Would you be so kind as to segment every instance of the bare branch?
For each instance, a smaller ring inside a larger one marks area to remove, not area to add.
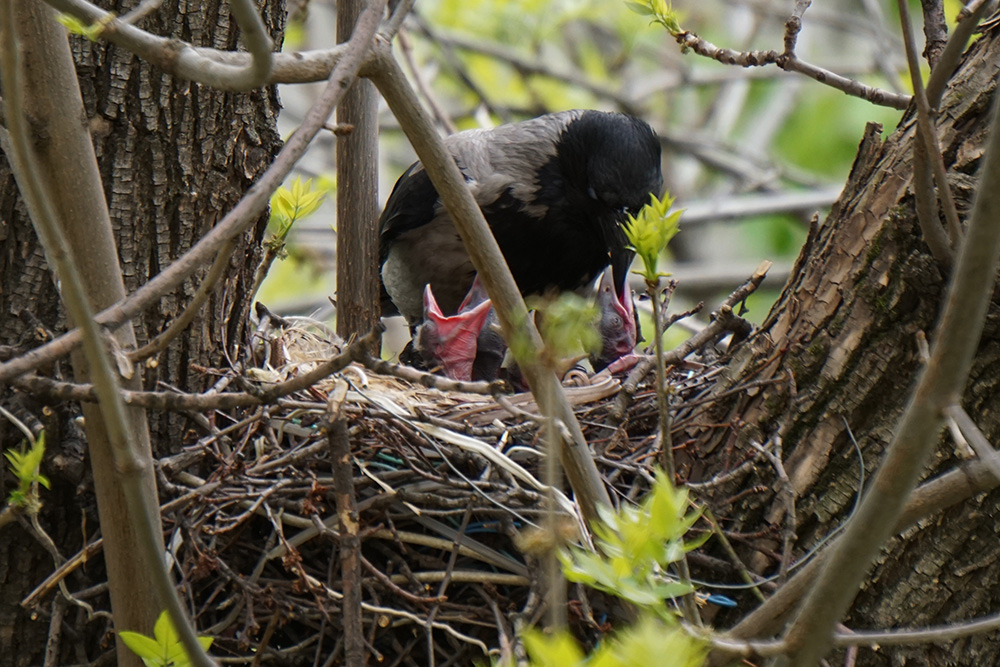
[[[921,4],[923,16],[923,27],[925,39],[925,46],[923,54],[932,69],[937,67],[941,54],[945,48],[947,40],[947,28],[942,0],[921,0]]]
[[[945,409],[945,414],[954,420],[962,434],[987,468],[995,475],[998,482],[1000,482],[1000,454],[993,447],[966,411],[959,405],[953,405]]]
[[[352,343],[341,353],[319,364],[310,372],[270,386],[257,392],[239,392],[221,393],[210,391],[200,394],[120,390],[123,401],[130,406],[153,409],[200,412],[274,403],[283,397],[304,389],[329,376],[342,370],[353,362],[362,362],[368,358],[366,348],[371,346],[378,340],[381,330],[377,329]],[[61,382],[31,375],[14,380],[13,385],[26,392],[56,400],[74,400],[84,402],[97,402],[99,397],[94,385]]]
[[[199,285],[195,295],[185,308],[181,315],[172,321],[167,328],[144,346],[132,352],[128,356],[129,360],[134,363],[155,355],[167,348],[171,340],[184,331],[197,315],[200,309],[214,290],[228,265],[236,239],[233,237],[228,240],[220,250],[204,279]],[[256,294],[256,289],[250,293]]]
[[[85,0],[47,0],[48,4],[58,11],[72,16],[88,24],[100,23],[104,26],[101,36],[125,48],[169,73],[223,90],[239,92],[258,88],[268,83],[273,61],[273,44],[266,33],[266,29],[251,0],[234,0],[231,4],[232,13],[240,27],[250,54],[244,56],[239,64],[226,63],[210,56],[214,49],[198,49],[180,41],[155,36],[111,15]]]
[[[452,157],[448,152],[392,54],[387,43],[376,45],[377,64],[370,76],[404,130],[451,216],[474,265],[490,296],[507,340],[524,340],[534,351],[541,349],[542,344],[495,239]],[[563,465],[584,517],[588,522],[597,518],[597,507],[611,503],[579,425],[555,374],[535,363],[520,363],[521,367],[544,414],[555,415],[569,429],[571,438],[563,442]]]
[[[951,471],[920,486],[913,492],[893,529],[898,533],[920,520],[983,492],[987,492],[998,486],[998,481],[982,461],[974,461],[966,463]],[[796,609],[823,565],[842,540],[842,535],[830,542],[829,548],[803,567],[772,595],[765,603],[749,614],[727,633],[730,638],[745,639],[770,636],[779,631],[785,621]],[[729,664],[720,663],[713,659],[710,664]]]
[[[933,67],[927,82],[926,91],[927,100],[930,108],[935,109],[939,106],[946,85],[956,68],[968,42],[978,25],[980,20],[991,3],[985,0],[975,3],[970,3],[960,12],[958,24],[952,34]]]
[[[773,50],[740,52],[719,47],[686,30],[675,35],[676,41],[684,48],[690,49],[699,54],[725,64],[747,67],[760,67],[773,64],[786,71],[799,73],[853,96],[866,100],[874,104],[902,110],[908,106],[911,97],[875,88],[798,59],[793,52],[779,53]]]
[[[908,12],[905,0],[897,0],[902,26],[903,34],[917,109],[918,140],[923,146],[923,158],[929,161],[932,170],[947,224],[947,230],[951,246],[955,248],[959,245],[962,233],[957,211],[948,181],[931,109],[924,90],[922,76],[916,54]],[[922,229],[938,224],[936,212],[931,220],[920,220]],[[916,187],[924,185],[918,177]]]

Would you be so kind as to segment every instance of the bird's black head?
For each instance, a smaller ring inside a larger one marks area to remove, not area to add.
[[[660,144],[651,127],[643,121],[627,114],[587,111],[567,127],[562,139],[568,152],[578,160],[576,174],[584,180],[580,185],[585,193],[595,204],[617,212],[626,211],[634,214],[648,202],[650,193],[659,195],[662,189],[661,155]]]

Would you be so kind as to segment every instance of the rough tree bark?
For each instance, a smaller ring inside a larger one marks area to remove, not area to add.
[[[237,201],[281,146],[274,124],[279,106],[274,89],[243,94],[223,93],[175,79],[117,47],[72,38],[72,47],[128,289],[136,288],[185,251]],[[64,315],[49,271],[5,160],[0,162],[0,336],[0,354],[7,358],[64,328]],[[247,325],[248,289],[257,263],[266,218],[262,216],[252,232],[237,244],[222,283],[189,330],[142,370],[145,387],[152,389],[166,385],[198,391],[214,380],[196,368],[224,364],[227,355],[235,359]],[[54,485],[40,519],[64,557],[80,548],[81,520],[89,540],[98,534],[95,507],[79,503],[77,491],[91,485],[82,433],[73,420],[77,406],[43,405],[5,388],[0,393],[1,403],[33,427],[45,425],[49,452],[45,468]],[[33,622],[19,607],[20,601],[53,569],[52,558],[20,528],[8,527],[8,536],[0,545],[0,647],[0,666],[41,664],[49,624],[44,616]],[[142,24],[145,29],[205,46],[236,49],[237,31],[226,4],[215,0],[195,5],[168,0]],[[89,662],[108,646],[101,644],[107,625],[100,619],[85,625],[83,611],[70,608],[65,618],[85,634],[63,633],[63,653],[56,657],[57,665]],[[140,344],[148,341],[184,309],[206,268],[135,323]],[[154,449],[162,453],[181,447],[187,423],[181,416],[151,413]],[[266,0],[260,8],[272,38],[280,45],[285,9],[281,0]],[[22,438],[5,420],[0,420],[0,442],[6,448]],[[106,8],[121,15],[138,4],[127,0]],[[104,580],[100,559],[90,567],[95,581]],[[68,364],[46,371],[69,378]],[[6,495],[10,481],[5,479],[0,495]]]
[[[378,230],[376,221],[379,215],[378,194],[378,94],[373,84],[366,79],[358,79],[348,90],[336,112],[338,123],[352,127],[347,133],[337,137],[336,152],[338,185],[337,194],[337,333],[345,339],[363,335],[372,330],[379,318]],[[355,0],[348,2],[342,0],[338,5],[337,27],[338,41],[343,42],[349,39],[365,3]]]
[[[878,127],[868,127],[843,194],[826,220],[813,228],[788,283],[758,334],[736,351],[717,395],[752,380],[773,382],[722,398],[691,421],[712,426],[689,427],[686,465],[693,479],[705,479],[752,454],[751,441],[762,444],[780,434],[784,450],[784,466],[796,493],[795,555],[800,557],[844,521],[857,495],[860,469],[851,434],[863,453],[866,481],[879,462],[910,391],[919,365],[918,334],[931,334],[939,316],[947,278],[929,254],[914,214],[911,156],[916,122],[911,112],[883,144]],[[998,493],[988,494],[929,519],[887,545],[868,582],[856,600],[846,624],[853,629],[915,627],[961,621],[997,610],[999,561],[996,543]],[[994,29],[971,47],[943,99],[937,125],[951,186],[964,219],[978,184],[976,175],[1000,63],[1000,40]],[[710,496],[711,505],[759,484],[767,491],[754,491],[736,506],[717,510],[731,519],[730,529],[749,534],[769,525],[777,528],[768,539],[756,541],[744,555],[759,572],[776,572],[776,559],[761,554],[781,552],[780,530],[787,519],[775,472],[763,458],[754,468]],[[1000,294],[996,294],[962,404],[994,443],[1000,435],[1000,392],[995,374],[1000,358]],[[1000,643],[983,635],[937,647],[861,649],[858,665],[976,665],[1000,662]],[[928,478],[953,467],[959,457],[951,439],[943,437]],[[755,603],[747,596],[737,616],[743,615]]]

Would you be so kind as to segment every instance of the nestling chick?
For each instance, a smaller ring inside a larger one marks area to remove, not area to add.
[[[610,266],[603,274],[597,288],[596,301],[598,313],[598,331],[601,342],[601,349],[589,358],[594,371],[601,371],[617,360],[633,353],[638,339],[638,322],[634,310],[633,294],[627,283],[621,295],[616,291]]]
[[[416,349],[429,368],[439,369],[451,379],[469,381],[496,380],[507,347],[499,332],[495,314],[487,294],[477,277],[455,315],[443,315],[429,283],[424,289],[423,321],[416,329],[414,337]]]

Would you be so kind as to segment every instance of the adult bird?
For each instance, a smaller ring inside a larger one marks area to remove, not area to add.
[[[659,141],[647,123],[628,115],[590,110],[575,110],[544,115],[527,121],[455,134],[444,139],[485,217],[523,295],[586,288],[608,264],[612,268],[617,299],[631,299],[625,282],[632,255],[620,226],[630,212],[634,214],[662,189]],[[383,287],[383,315],[402,314],[413,328],[423,319],[425,286],[430,285],[442,314],[455,314],[472,285],[476,273],[453,223],[421,163],[412,164],[397,181],[380,218],[380,259]]]

